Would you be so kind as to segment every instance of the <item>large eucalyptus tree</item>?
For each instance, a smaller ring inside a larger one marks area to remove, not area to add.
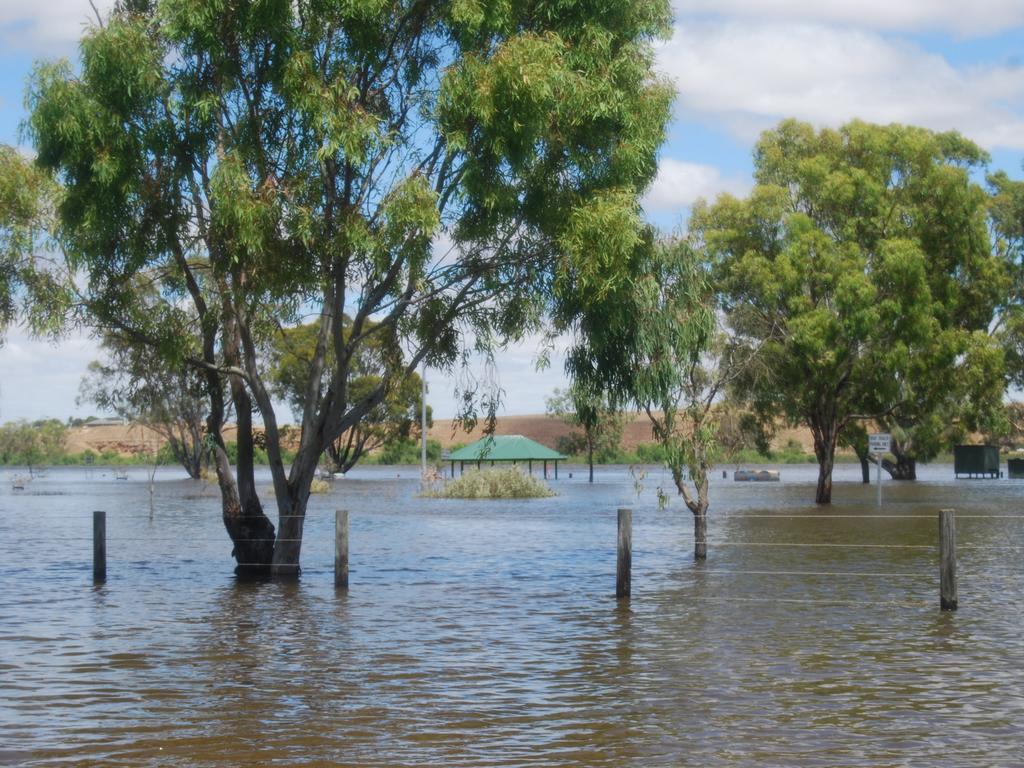
[[[877,126],[855,121],[837,130],[821,130],[791,120],[764,134],[755,149],[755,188],[745,201],[726,196],[696,209],[690,226],[713,260],[737,343],[759,346],[766,373],[748,392],[766,420],[783,417],[810,428],[820,468],[815,501],[830,503],[836,445],[851,422],[866,418],[890,428],[898,439],[892,448],[907,461],[934,451],[940,443],[936,424],[966,419],[981,421],[1000,401],[1003,387],[1001,350],[988,333],[995,309],[1005,298],[1008,286],[1004,262],[994,254],[986,226],[986,195],[970,176],[987,161],[984,151],[959,135],[897,125]]]
[[[82,277],[81,301],[100,328],[204,373],[224,519],[240,570],[297,574],[307,501],[317,462],[326,446],[373,411],[393,384],[426,360],[434,367],[452,366],[468,347],[489,348],[537,323],[550,300],[608,281],[639,236],[637,197],[654,173],[673,92],[652,73],[652,40],[669,29],[670,13],[666,0],[513,0],[496,4],[467,0],[122,0],[107,20],[84,35],[78,70],[65,63],[38,66],[30,87],[31,127],[40,166],[55,173],[65,187],[59,236],[70,262]],[[283,328],[312,318],[318,325],[316,351],[308,370],[297,458],[286,468],[281,452],[280,427],[267,382],[269,341]],[[353,398],[348,368],[374,336],[385,341],[387,365],[378,386]],[[264,427],[279,521],[276,528],[264,512],[253,475],[254,416]],[[221,437],[226,401],[233,401],[239,424],[237,466],[231,470]]]

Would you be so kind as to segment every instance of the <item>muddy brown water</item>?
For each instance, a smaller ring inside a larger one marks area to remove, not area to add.
[[[151,514],[146,474],[137,468],[122,482],[108,470],[54,469],[21,491],[0,487],[0,538],[6,545],[0,568],[0,765],[282,766],[763,766],[1024,766],[1024,481],[954,481],[950,466],[932,465],[917,484],[885,484],[885,507],[876,509],[874,486],[860,486],[858,467],[839,466],[833,507],[813,506],[814,467],[782,467],[782,483],[742,484],[716,478],[712,491],[710,560],[696,565],[691,558],[692,520],[678,501],[658,510],[655,493],[665,474],[651,469],[639,493],[625,468],[602,469],[594,486],[563,472],[556,498],[521,502],[419,500],[414,469],[363,469],[336,483],[331,495],[314,497],[304,543],[302,579],[296,583],[239,583],[234,576],[213,490],[166,472],[158,476]],[[937,509],[958,509],[961,609],[954,614],[938,611]],[[614,600],[616,506],[634,507],[633,598]],[[351,588],[347,594],[333,590],[333,509],[351,512]],[[108,582],[94,587],[91,577],[91,510],[108,511]]]

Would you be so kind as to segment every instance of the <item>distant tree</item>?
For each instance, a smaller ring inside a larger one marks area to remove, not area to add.
[[[191,478],[198,479],[209,458],[209,446],[205,438],[207,404],[204,382],[198,372],[190,368],[170,369],[165,360],[148,348],[124,344],[115,336],[107,336],[101,347],[106,354],[105,361],[92,361],[80,386],[79,403],[89,402],[132,423],[148,427],[163,438],[173,459],[182,466]]]
[[[1005,450],[1014,451],[1019,450],[1024,440],[1024,404],[1017,402],[1007,402],[1004,406],[1004,423],[1005,427],[999,435],[985,435],[986,442],[999,445]]]
[[[373,460],[382,465],[402,465],[419,464],[421,457],[421,444],[415,440],[398,438],[387,443],[373,456]],[[442,450],[440,442],[429,438],[427,444],[427,458],[429,462],[436,463],[442,460]]]
[[[896,375],[898,405],[877,419],[878,428],[892,435],[890,451],[894,459],[882,458],[882,467],[894,480],[916,480],[916,463],[930,460],[972,432],[996,432],[1002,416],[1002,402],[1006,389],[1005,357],[997,339],[982,329],[968,332],[961,328],[939,332],[929,345],[908,360],[903,373]],[[882,410],[880,402],[875,407]]]
[[[610,405],[605,396],[587,389],[585,385],[573,385],[568,390],[555,389],[552,395],[545,399],[547,414],[582,430],[577,440],[573,442],[586,452],[589,469],[589,482],[593,483],[595,455],[599,461],[613,456],[620,450],[626,417],[620,410]],[[562,447],[571,448],[577,446],[570,444]]]
[[[348,429],[326,447],[326,452],[334,472],[347,472],[366,454],[391,443],[407,441],[420,436],[422,397],[422,380],[418,373],[411,372],[399,378],[388,377],[383,400],[368,411],[363,420]],[[270,376],[275,394],[289,403],[296,418],[300,419],[306,407],[308,372],[315,359],[318,328],[316,324],[308,324],[283,329],[273,338]],[[389,353],[380,335],[372,335],[367,343],[361,347],[349,365],[348,389],[354,399],[361,400],[371,395],[384,381],[390,365],[386,357]],[[321,393],[329,389],[326,378],[333,367],[333,350],[327,350]],[[347,337],[351,329],[351,318],[344,316],[341,333]],[[427,424],[432,426],[432,410],[427,406]],[[372,333],[376,323],[367,320],[367,332]]]
[[[716,443],[722,459],[731,460],[737,457],[742,451],[753,450],[766,457],[770,452],[771,442],[774,436],[774,425],[767,425],[760,421],[732,391],[733,387],[725,386],[725,397],[715,407],[715,417],[717,421]],[[718,327],[718,348],[721,353],[727,346],[727,333]],[[716,360],[710,357],[708,363],[719,369],[734,362],[731,358],[727,360],[720,357]],[[734,366],[730,375],[724,377],[726,385],[730,385],[741,375]],[[749,365],[756,365],[756,360],[750,360]],[[736,364],[743,364],[737,359]]]
[[[30,476],[34,476],[34,470],[41,465],[59,460],[63,453],[67,430],[66,426],[56,419],[10,422],[0,427],[0,463],[12,465],[23,465],[28,468]]]
[[[930,426],[937,413],[955,408],[961,384],[978,381],[961,367],[979,359],[995,364],[985,332],[1006,289],[1005,270],[993,255],[985,225],[985,192],[970,180],[970,171],[981,166],[987,157],[977,146],[957,135],[895,125],[883,127],[854,122],[838,130],[815,131],[808,125],[788,120],[762,136],[755,151],[755,188],[745,201],[725,196],[713,205],[697,205],[691,225],[695,237],[706,246],[719,279],[732,332],[740,345],[762,345],[765,375],[749,391],[756,410],[765,420],[783,417],[811,428],[819,467],[816,502],[830,503],[835,449],[850,422],[869,417],[908,438],[893,447],[909,473],[917,456],[930,455],[937,447]],[[991,406],[991,388],[986,385],[972,397]]]

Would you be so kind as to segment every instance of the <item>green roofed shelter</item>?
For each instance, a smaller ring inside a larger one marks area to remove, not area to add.
[[[496,462],[527,463],[532,475],[533,462],[543,462],[544,478],[548,477],[548,462],[554,462],[554,478],[558,479],[558,461],[566,461],[567,457],[535,441],[520,435],[486,437],[451,453],[448,458],[451,462],[451,474],[455,477],[455,463],[459,462],[462,473],[467,463],[475,463],[479,469],[484,462],[489,462],[492,467]]]

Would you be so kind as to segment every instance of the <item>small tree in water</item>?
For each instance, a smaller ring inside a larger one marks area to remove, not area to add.
[[[718,401],[741,370],[749,374],[754,362],[751,354],[739,359],[718,325],[715,300],[704,261],[687,242],[649,243],[635,251],[630,269],[634,279],[608,295],[606,301],[594,306],[578,326],[581,344],[570,354],[569,367],[575,379],[593,387],[603,387],[614,402],[628,403],[647,414],[655,438],[662,447],[673,481],[694,519],[695,559],[707,558],[707,545],[710,472],[723,450],[718,436],[723,412]]]
[[[361,423],[424,359],[434,368],[451,368],[471,344],[485,350],[537,326],[548,301],[604,285],[639,239],[638,196],[653,177],[673,94],[653,73],[652,40],[669,32],[670,10],[666,0],[624,0],[614,3],[494,3],[385,0],[352,3],[305,0],[121,0],[105,24],[90,30],[83,41],[80,75],[64,64],[38,66],[30,88],[31,126],[40,164],[64,182],[60,238],[69,259],[83,277],[80,300],[95,324],[129,342],[152,348],[171,364],[201,371],[209,404],[207,423],[222,497],[222,513],[240,571],[298,574],[307,500],[318,463],[327,446]],[[297,455],[286,468],[270,385],[268,349],[275,334],[313,318],[317,338],[307,367]],[[264,511],[254,478],[254,416],[262,419],[279,523],[276,528]],[[379,340],[384,365],[377,385],[355,394],[350,369],[371,339]],[[238,425],[238,464],[231,468],[222,436],[227,402],[233,402]],[[143,295],[123,287],[139,274],[157,289]]]

